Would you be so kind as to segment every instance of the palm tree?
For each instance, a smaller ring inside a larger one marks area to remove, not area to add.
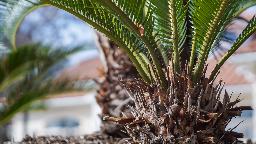
[[[122,113],[129,113],[130,109],[126,105],[135,105],[131,99],[124,89],[120,85],[120,79],[129,79],[138,78],[138,73],[132,64],[127,55],[112,42],[100,34],[98,34],[98,41],[106,62],[106,69],[103,73],[104,80],[97,82],[99,83],[99,87],[96,98],[97,102],[101,109],[101,117],[107,116],[118,117],[122,116]],[[102,121],[101,131],[111,136],[120,137],[127,137],[127,134],[122,132],[125,131],[123,126],[118,124],[107,121]]]
[[[1,99],[4,99],[4,107],[1,107],[0,112],[0,126],[6,127],[6,123],[9,123],[12,117],[19,112],[24,111],[24,134],[26,134],[26,122],[28,115],[28,110],[30,110],[32,102],[44,98],[50,94],[55,93],[60,93],[64,91],[76,89],[69,83],[65,81],[59,82],[52,82],[53,79],[49,72],[57,63],[65,59],[66,57],[79,49],[70,50],[66,51],[62,50],[53,50],[48,47],[44,47],[37,45],[32,45],[30,46],[23,46],[16,49],[7,50],[1,51],[0,76],[0,93]],[[4,138],[2,142],[7,141]],[[7,131],[5,128],[5,134]]]
[[[18,25],[27,14],[36,8],[46,5],[51,5],[64,10],[74,15],[83,20],[115,42],[128,56],[142,78],[123,82],[131,97],[135,103],[135,107],[131,107],[132,115],[128,115],[124,113],[122,117],[105,117],[105,120],[112,121],[124,125],[127,133],[135,143],[232,143],[237,141],[244,135],[225,129],[225,128],[232,118],[240,115],[242,110],[250,109],[250,107],[238,107],[234,105],[241,100],[231,102],[229,96],[226,92],[222,101],[220,97],[223,87],[223,83],[213,84],[221,67],[227,60],[256,30],[256,18],[252,18],[247,26],[235,41],[232,46],[223,56],[208,77],[204,74],[207,68],[207,59],[212,49],[217,48],[218,44],[222,39],[225,32],[226,27],[237,15],[250,6],[256,4],[255,0],[161,0],[163,1],[155,0],[0,0],[2,19],[7,21],[2,24],[3,32],[8,33],[7,37],[11,42],[10,44],[15,47],[15,34]]]

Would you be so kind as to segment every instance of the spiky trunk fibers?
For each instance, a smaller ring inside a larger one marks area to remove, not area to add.
[[[162,91],[157,84],[153,85],[149,85],[138,79],[125,81],[123,82],[124,86],[128,91],[131,97],[135,103],[135,107],[131,107],[132,115],[126,115],[125,112],[121,118],[113,117],[105,117],[105,120],[115,122],[124,125],[129,136],[133,139],[134,143],[153,144],[171,144],[169,143],[178,144],[214,144],[218,143],[222,144],[226,144],[239,142],[237,138],[242,138],[244,134],[235,132],[232,129],[228,130],[225,129],[232,118],[241,115],[241,111],[246,110],[251,110],[251,107],[247,106],[240,106],[242,107],[234,106],[241,100],[237,98],[235,101],[230,102],[230,97],[226,91],[223,98],[221,98],[221,94],[223,91],[223,85],[221,81],[216,85],[209,82],[204,74],[197,85],[193,85],[193,84],[185,69],[181,75],[177,75],[170,71],[169,72],[169,91]]]
[[[134,105],[131,99],[126,92],[120,85],[120,79],[127,79],[139,76],[132,64],[127,55],[122,52],[117,46],[108,40],[103,36],[99,34],[98,36],[99,40],[99,44],[105,58],[105,62],[107,70],[104,73],[104,80],[101,82],[99,82],[99,87],[98,94],[96,97],[97,102],[101,108],[102,112],[101,116],[107,116],[105,115],[116,117],[120,117],[122,112],[127,114],[131,111],[125,106],[130,105]],[[126,131],[123,126],[118,124],[106,121],[103,121],[101,128],[103,132],[116,137],[128,137],[128,135],[122,131]]]

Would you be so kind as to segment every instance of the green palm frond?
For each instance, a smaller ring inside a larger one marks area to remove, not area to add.
[[[194,78],[197,79],[198,77],[202,72],[210,51],[213,47],[218,38],[223,31],[226,25],[232,20],[233,16],[234,13],[239,6],[239,1],[235,1],[227,0],[211,0],[207,1],[199,0],[194,0],[196,1],[192,1],[191,10],[192,16],[192,20],[194,27],[195,35],[195,45],[199,47],[197,48],[198,52],[198,59],[197,64],[195,68],[194,74]]]
[[[174,67],[176,72],[180,72],[180,54],[182,50],[182,47],[185,41],[186,37],[186,21],[187,9],[187,5],[183,3],[183,0],[163,0],[165,1],[152,0],[151,2],[153,6],[154,15],[156,20],[155,30],[158,38],[161,43],[162,48],[160,49],[164,50],[165,55],[166,54],[170,53],[170,49],[172,51],[172,55]],[[170,59],[167,54],[167,59]]]
[[[131,50],[136,49],[141,52],[148,57],[149,60],[153,62],[153,67],[155,67],[157,76],[161,79],[159,83],[163,85],[162,86],[166,87],[166,80],[164,79],[165,75],[162,69],[158,54],[158,48],[153,31],[153,24],[154,20],[152,14],[152,10],[151,12],[149,7],[144,19],[142,16],[143,21],[139,21],[133,18],[130,18],[128,14],[123,10],[121,2],[117,3],[113,1],[108,1],[98,0],[90,3],[94,6],[92,7],[97,10],[101,9],[103,12],[105,8],[105,13],[109,13],[108,17],[103,19],[108,23],[100,25],[103,26],[110,25],[111,29],[106,29],[108,30],[103,31],[99,29],[98,30],[104,33],[111,39],[111,37],[106,34],[113,32],[113,30],[120,30],[120,31],[115,32],[118,36],[121,34],[125,35],[126,41],[132,37],[137,38],[131,42],[137,42],[137,44],[127,48],[127,51]],[[62,8],[61,4],[65,6],[65,3],[60,1],[50,1],[54,6]],[[98,13],[89,13],[95,19],[101,18],[102,14]],[[122,46],[120,42],[120,37],[114,40],[119,46],[123,48],[128,46]],[[88,18],[88,15],[86,13],[88,10],[86,6],[82,11],[86,12],[81,17]],[[90,2],[84,1],[80,6],[84,6],[85,2],[89,4]],[[147,76],[155,74],[151,71]],[[149,66],[144,66],[144,72],[146,68]],[[70,2],[74,4],[78,2]],[[92,24],[96,29],[98,28]],[[116,25],[119,27],[115,29]],[[71,9],[75,9],[72,6]],[[109,17],[113,15],[113,18]],[[135,53],[139,53],[136,50]],[[141,61],[140,64],[144,64]],[[99,8],[94,8],[98,6]],[[116,20],[111,20],[114,18]],[[90,24],[92,23],[86,21]],[[137,69],[139,68],[135,65]],[[78,3],[76,6],[79,6]],[[117,25],[118,23],[121,25]],[[143,78],[145,79],[145,75]],[[99,22],[96,23],[99,24]],[[139,23],[138,22],[143,22]],[[131,56],[130,57],[132,60]],[[143,60],[146,61],[148,60]]]
[[[164,79],[165,75],[162,69],[158,54],[158,46],[155,40],[155,36],[153,32],[154,26],[153,12],[152,12],[149,4],[147,8],[144,1],[136,1],[132,0],[128,1],[123,1],[101,0],[95,0],[95,1],[120,20],[121,23],[131,31],[134,37],[138,38],[140,44],[143,44],[139,47],[144,46],[146,51],[143,51],[147,53],[145,53],[153,63],[156,70],[156,74],[159,79],[160,79],[159,83],[164,87],[166,87],[166,79]],[[132,10],[129,6],[130,5],[125,6],[125,2],[129,2],[130,3],[134,2],[138,3],[141,8],[139,11],[133,8]],[[139,13],[142,13],[145,7],[147,10],[146,14],[143,15]],[[138,20],[138,15],[140,15],[142,20]],[[132,15],[132,14],[136,14],[134,15],[136,16]]]
[[[30,71],[31,71],[32,63],[26,62],[28,63],[26,63],[12,71],[10,74],[6,75],[7,74],[1,70],[1,76],[5,75],[4,77],[1,77],[2,81],[1,79],[0,90],[1,92],[10,87],[12,84],[17,82],[25,78],[26,74]]]
[[[143,79],[148,82],[153,83],[155,82],[160,83],[163,88],[167,89],[167,83],[165,71],[170,60],[174,70],[177,74],[183,66],[182,60],[189,60],[189,72],[195,84],[202,73],[206,63],[209,53],[216,46],[223,36],[226,27],[233,18],[250,6],[254,5],[256,2],[255,0],[194,0],[187,1],[181,0],[165,0],[161,1],[155,0],[36,0],[32,1],[24,0],[19,1],[17,0],[0,0],[0,12],[7,17],[6,9],[19,9],[24,12],[20,14],[14,12],[16,18],[20,18],[19,23],[24,16],[34,8],[46,5],[51,5],[64,10],[74,15],[83,20],[99,31],[103,33],[125,51],[134,64]],[[185,50],[190,50],[190,58],[183,58],[181,54]],[[12,35],[14,31],[9,34]]]
[[[4,38],[8,39],[8,41],[12,48],[16,48],[16,43],[15,45],[16,39],[16,33],[19,26],[25,17],[27,15],[34,10],[44,5],[41,5],[37,4],[38,0],[1,0],[0,3],[0,34],[1,32],[0,38],[1,42]]]
[[[242,13],[243,12],[247,9],[251,7],[256,5],[256,0],[240,0],[239,6],[236,10],[233,15],[233,17],[235,17]]]
[[[70,2],[70,6],[66,1],[57,1],[51,0],[53,1],[48,1],[45,3],[49,3],[52,5],[65,10],[80,18],[88,23],[94,27],[94,28],[103,33],[112,40],[116,42],[121,48],[123,48],[135,65],[138,71],[145,80],[149,82],[151,78],[149,73],[148,66],[151,63],[146,63],[147,60],[141,59],[140,54],[140,53],[144,52],[147,55],[145,52],[147,52],[145,46],[140,40],[137,35],[136,35],[129,30],[117,17],[108,11],[103,7],[97,3],[89,0],[85,0],[81,1],[79,0]]]
[[[14,83],[23,79],[30,73],[34,71],[36,67],[38,71],[45,70],[55,64],[60,60],[62,60],[69,55],[76,52],[82,48],[76,48],[65,51],[66,50],[51,50],[47,47],[43,47],[38,45],[32,45],[30,46],[26,46],[20,47],[7,53],[3,56],[0,58],[1,62],[0,69],[0,91],[2,91],[7,88]]]
[[[65,81],[57,83],[52,81],[52,79],[48,72],[54,65],[65,58],[70,55],[82,49],[80,47],[67,50],[53,50],[48,47],[44,47],[39,45],[32,45],[30,46],[25,46],[14,49],[6,53],[1,57],[0,72],[0,92],[6,97],[7,105],[5,108],[0,111],[0,125],[8,121],[13,116],[18,112],[24,109],[28,105],[37,100],[39,100],[50,94],[56,93],[60,93],[66,91],[74,90],[75,88],[69,83]]]
[[[213,80],[217,73],[221,67],[229,57],[231,57],[240,46],[254,33],[255,33],[256,29],[256,19],[254,16],[250,21],[246,28],[245,28],[236,40],[232,46],[228,51],[221,59],[215,67],[211,74],[210,78],[208,79]]]
[[[214,5],[217,3],[204,3],[209,5],[206,8],[198,11],[202,11],[202,14],[198,14],[196,10],[195,12],[196,7],[195,2],[190,5],[190,9],[191,15],[198,15],[197,19],[196,16],[192,16],[194,24],[193,32],[191,40],[192,40],[191,45],[191,50],[190,61],[189,66],[191,70],[190,71],[192,72],[194,68],[195,61],[194,59],[199,55],[204,53],[204,55],[199,58],[198,59],[197,57],[198,61],[204,62],[207,60],[205,60],[208,56],[209,52],[214,48],[218,48],[218,42],[220,42],[223,38],[224,35],[225,37],[225,29],[228,24],[237,16],[248,8],[252,6],[256,5],[256,0],[232,0],[234,1],[229,1],[229,6],[228,6],[224,16],[221,13],[221,19],[222,19],[221,23],[218,23],[221,27],[215,31],[218,33],[214,35],[216,36],[214,39],[213,44],[207,47],[204,47],[209,50],[206,50],[200,49],[202,46],[202,42],[199,42],[206,36],[203,34],[206,34],[206,30],[208,30],[207,24],[212,18],[206,14],[213,14],[211,13],[206,11]],[[200,21],[199,22],[198,26],[194,25],[197,24],[194,22],[198,21]],[[206,57],[203,61],[202,57]],[[205,23],[206,25],[207,23],[206,28],[204,25]],[[198,8],[202,8],[199,5]],[[201,28],[201,26],[204,26],[204,27]],[[199,69],[199,65],[197,68]]]
[[[191,2],[190,9],[192,16],[192,20],[194,28],[192,46],[192,51],[190,61],[190,67],[194,67],[194,74],[193,72],[194,79],[197,79],[203,71],[206,62],[209,54],[212,49],[215,48],[218,43],[223,37],[225,29],[230,22],[239,14],[247,8],[253,5],[255,5],[256,1],[254,0],[249,1],[243,0],[225,0],[221,1],[217,0],[212,0],[208,2],[200,0],[196,0]],[[195,67],[192,60],[197,53],[197,63]]]
[[[19,84],[20,87],[15,86],[16,90],[11,92],[10,96],[12,96],[12,101],[9,101],[10,103],[2,109],[0,111],[0,126],[11,120],[12,117],[19,112],[26,110],[27,107],[34,102],[42,99],[45,98],[51,94],[55,94],[62,93],[66,91],[69,91],[74,90],[74,87],[69,85],[68,83],[61,83],[61,84],[50,82],[52,81],[47,81],[49,82],[44,82],[44,84],[42,85],[33,85],[31,84],[29,88],[25,88],[24,85],[27,86],[29,85],[26,83],[23,83]],[[17,90],[20,90],[18,91],[19,95],[17,93]]]

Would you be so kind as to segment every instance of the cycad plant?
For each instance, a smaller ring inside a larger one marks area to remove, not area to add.
[[[256,31],[256,18],[252,18],[248,25],[235,41],[232,46],[223,56],[213,70],[208,78],[205,74],[207,67],[207,59],[211,51],[216,48],[224,35],[225,29],[232,19],[248,7],[256,3],[254,0],[139,0],[0,0],[0,9],[1,19],[6,22],[1,24],[2,32],[7,33],[12,45],[14,45],[17,26],[21,22],[25,15],[36,8],[46,5],[50,5],[64,10],[80,18],[105,35],[123,49],[130,59],[142,78],[123,82],[124,86],[128,91],[135,103],[135,107],[131,107],[132,115],[127,115],[124,113],[122,118],[110,117],[105,117],[105,120],[117,122],[124,125],[127,133],[135,143],[231,143],[236,142],[238,138],[243,137],[242,134],[227,130],[225,128],[232,118],[240,115],[242,110],[249,109],[251,107],[238,107],[234,105],[241,100],[230,102],[230,97],[226,92],[222,101],[220,97],[223,87],[221,82],[215,85],[214,81],[221,67],[226,61],[243,43],[248,38]]]

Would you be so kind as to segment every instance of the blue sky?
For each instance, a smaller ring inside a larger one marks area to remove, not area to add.
[[[41,8],[33,12],[26,17],[23,23],[20,28],[20,32],[27,34],[27,33],[31,33],[32,39],[34,42],[41,42],[44,44],[50,44],[51,46],[58,47],[71,47],[79,45],[90,44],[94,43],[95,41],[95,31],[85,23],[82,21],[76,18],[70,14],[61,10],[56,10],[55,8],[51,7],[47,7],[45,8]]]
[[[70,57],[68,65],[78,64],[81,61],[95,57],[99,54],[96,48],[96,35],[94,30],[84,22],[75,17],[68,13],[62,10],[58,10],[52,7],[44,7],[46,8],[41,8],[33,12],[26,17],[23,22],[19,29],[20,33],[24,34],[29,36],[32,41],[36,43],[40,43],[52,46],[54,48],[71,48],[77,46],[84,46],[89,50],[82,51]]]

